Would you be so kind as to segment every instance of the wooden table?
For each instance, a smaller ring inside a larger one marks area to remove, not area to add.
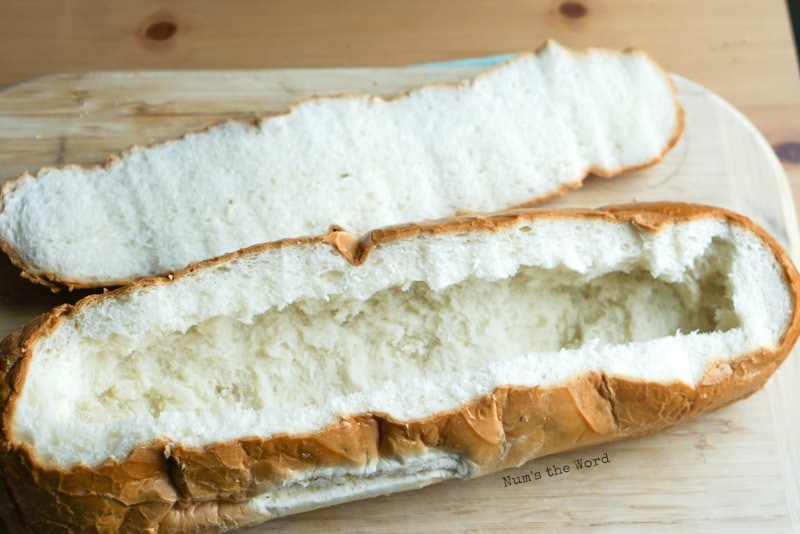
[[[549,36],[570,47],[601,46],[616,48],[634,45],[645,49],[668,70],[701,85],[725,98],[753,122],[777,153],[792,185],[795,204],[800,197],[800,84],[786,8],[781,0],[721,0],[653,2],[626,0],[539,1],[535,0],[481,1],[337,2],[322,0],[239,0],[235,4],[204,0],[176,0],[166,3],[120,0],[112,4],[69,0],[4,0],[0,5],[0,88],[7,87],[6,96],[50,84],[49,77],[29,84],[31,78],[66,72],[153,70],[265,69],[279,67],[391,66],[500,54],[534,48]],[[438,501],[465,495],[461,483],[449,483],[384,502],[350,505],[303,520],[276,522],[278,529],[303,530],[324,525],[332,529],[348,530],[347,513],[360,517],[379,509],[395,532],[405,513],[437,501],[438,519],[456,521],[464,516],[463,506]],[[612,455],[614,462],[639,462],[642,470],[678,478],[694,468],[700,475],[725,447],[736,447],[737,441],[698,442],[698,425],[672,432],[670,446],[694,451],[684,464],[655,441],[617,446]],[[585,510],[592,506],[593,491],[622,486],[626,470],[607,469],[595,479],[573,479],[569,487],[584,487],[568,507],[561,501],[520,504],[519,514],[507,517],[509,530],[523,529],[535,509],[553,516],[551,527],[585,524]],[[775,395],[734,407],[732,412],[708,420],[716,437],[739,431],[753,448],[761,442],[756,430],[773,424],[768,415],[748,416],[750,407],[767,408]],[[17,274],[7,263],[0,266],[0,300],[17,302],[20,321],[35,311],[78,295],[50,295],[45,289],[3,282]],[[625,495],[628,506],[663,510],[661,526],[680,523],[681,505],[675,502],[651,502],[660,489],[656,483],[652,495]],[[525,494],[491,485],[503,478],[484,484],[484,498],[471,504],[476,526],[490,498],[515,499]],[[0,156],[6,168],[18,170],[31,156],[20,153],[17,167],[3,147],[3,116],[0,112]],[[771,457],[753,457],[753,465],[742,473],[755,476],[762,470],[775,470]],[[634,526],[611,511],[597,522],[608,528]],[[697,481],[698,500],[713,496],[714,486],[700,476]],[[443,524],[427,515],[408,525],[439,528]],[[796,441],[799,415],[796,409],[785,423]],[[760,511],[765,526],[781,506]],[[736,504],[719,495],[717,510],[728,510]],[[189,105],[180,121],[193,126],[192,110]],[[792,502],[796,528],[800,503]],[[533,466],[544,470],[550,459],[543,459]],[[750,426],[736,430],[736,423],[745,419]],[[551,459],[569,463],[571,454]],[[71,154],[58,154],[66,162]]]

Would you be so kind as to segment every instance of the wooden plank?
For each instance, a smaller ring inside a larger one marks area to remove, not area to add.
[[[470,482],[447,482],[418,491],[329,508],[275,521],[254,531],[403,532],[408,530],[461,531],[606,528],[614,531],[641,529],[670,532],[680,528],[713,531],[786,531],[799,528],[800,438],[798,431],[800,367],[795,353],[764,390],[745,401],[661,435],[533,461],[525,466]],[[0,181],[10,178],[25,168],[65,162],[92,164],[130,145],[152,143],[232,117],[241,120],[279,112],[290,102],[316,93],[367,92],[391,94],[426,81],[473,76],[475,69],[404,68],[400,69],[269,70],[261,71],[104,73],[46,77],[0,92]],[[672,199],[712,203],[744,212],[765,227],[796,255],[800,249],[796,215],[782,168],[768,142],[741,114],[707,90],[682,78],[676,78],[687,114],[687,130],[683,139],[661,164],[649,170],[613,179],[590,178],[584,187],[549,204],[591,206],[620,202]],[[14,267],[0,263],[0,336],[61,301],[76,299],[80,294],[53,294],[16,277]],[[609,461],[592,468],[548,475],[548,468],[570,466],[578,459],[607,456]],[[503,477],[531,475],[531,482],[509,485]]]
[[[127,69],[208,69],[401,65],[517,51],[538,46],[545,38],[555,38],[571,46],[644,46],[670,69],[702,83],[738,103],[738,95],[762,97],[764,86],[742,82],[744,75],[771,80],[769,91],[775,92],[775,83],[794,90],[792,38],[784,1],[737,0],[649,2],[641,0],[599,1],[507,0],[500,8],[493,0],[411,0],[404,2],[365,0],[331,2],[324,0],[238,0],[235,7],[211,0],[173,0],[167,4],[152,1],[118,0],[112,4],[86,0],[4,0],[0,5],[0,44],[4,53],[0,87],[44,74]],[[565,3],[584,7],[577,9],[563,8]],[[788,98],[791,93],[782,89],[778,92]]]

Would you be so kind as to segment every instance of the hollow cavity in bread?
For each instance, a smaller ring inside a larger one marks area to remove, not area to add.
[[[752,234],[716,218],[667,225],[655,233],[633,224],[579,217],[524,220],[498,231],[428,233],[375,245],[361,265],[354,266],[321,240],[245,253],[196,269],[170,282],[149,282],[110,298],[92,300],[60,319],[58,327],[39,338],[13,418],[14,437],[33,446],[42,460],[68,466],[80,461],[92,465],[109,457],[124,458],[137,445],[165,436],[194,447],[244,436],[312,432],[332,423],[342,414],[387,413],[400,420],[413,420],[455,408],[500,386],[551,387],[577,376],[600,372],[635,380],[696,385],[716,360],[779,344],[794,307],[783,273],[769,249]]]
[[[398,376],[413,383],[431,375],[473,371],[502,360],[531,353],[550,353],[565,349],[578,349],[590,341],[610,345],[644,342],[678,333],[725,331],[739,323],[722,281],[728,273],[704,266],[676,284],[654,279],[645,271],[607,273],[589,281],[565,269],[520,268],[513,276],[502,280],[466,279],[435,292],[424,282],[380,289],[365,301],[332,294],[328,299],[306,298],[282,308],[265,311],[246,323],[230,316],[217,316],[203,321],[182,332],[171,332],[139,346],[113,340],[84,345],[92,364],[84,367],[84,379],[93,384],[90,394],[81,394],[74,410],[84,422],[104,421],[106,413],[147,412],[157,418],[176,405],[223,413],[230,405],[270,411],[323,406],[333,397],[373,390]],[[724,245],[709,247],[708,255],[719,254],[725,262]]]
[[[440,218],[466,212],[489,212],[537,202],[578,186],[589,172],[607,176],[656,163],[675,143],[683,128],[682,113],[669,77],[641,51],[616,52],[595,50],[577,54],[551,42],[535,54],[527,54],[461,84],[431,85],[388,100],[370,96],[319,98],[300,103],[283,114],[251,124],[231,122],[171,142],[130,150],[101,167],[44,169],[5,185],[0,202],[0,245],[32,280],[77,287],[116,285],[144,276],[168,273],[194,262],[256,244],[294,236],[323,234],[334,224],[356,234],[387,225]]]

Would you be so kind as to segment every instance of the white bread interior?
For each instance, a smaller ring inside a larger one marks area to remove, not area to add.
[[[683,118],[670,78],[642,52],[591,50],[578,54],[551,42],[536,53],[522,56],[461,84],[427,86],[389,100],[368,96],[320,98],[302,102],[281,115],[250,124],[231,122],[170,142],[131,150],[101,167],[45,169],[6,184],[0,199],[0,245],[33,281],[54,281],[76,287],[120,284],[143,276],[166,274],[195,262],[259,243],[303,235],[320,235],[334,224],[356,234],[387,225],[446,217],[465,212],[492,212],[544,199],[578,186],[589,171],[606,176],[655,163],[674,145],[683,128]]]
[[[549,387],[595,371],[636,380],[695,385],[716,361],[779,345],[795,308],[785,275],[769,246],[745,228],[714,217],[667,225],[655,232],[630,223],[578,216],[522,220],[504,229],[421,234],[376,245],[362,264],[353,266],[323,241],[267,248],[214,262],[171,280],[143,284],[112,298],[93,299],[62,318],[57,327],[37,339],[12,420],[14,440],[30,444],[44,462],[66,466],[125,458],[137,446],[163,437],[195,447],[252,435],[300,434],[324,428],[343,414],[386,413],[399,420],[415,420],[458,407],[503,385]]]

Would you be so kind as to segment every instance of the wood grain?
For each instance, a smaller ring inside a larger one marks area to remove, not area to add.
[[[798,426],[800,367],[796,351],[763,391],[743,402],[658,436],[540,459],[521,467],[468,482],[448,482],[417,491],[324,509],[254,527],[254,532],[331,532],[482,531],[604,528],[608,530],[699,531],[789,531],[800,528],[800,430]],[[0,136],[8,150],[0,152],[0,180],[11,178],[24,168],[63,163],[95,164],[132,144],[148,144],[232,118],[244,120],[280,112],[290,103],[317,93],[368,92],[390,95],[428,81],[463,79],[475,75],[479,68],[426,68],[258,70],[214,72],[146,72],[70,74],[40,78],[0,92]],[[675,149],[657,167],[609,180],[591,177],[582,188],[552,201],[548,205],[594,206],[631,201],[680,200],[710,203],[733,209],[754,218],[798,257],[800,242],[796,215],[783,169],[767,141],[739,111],[705,88],[678,76],[674,77],[687,115],[687,131]],[[76,299],[80,294],[55,294],[20,279],[9,263],[0,263],[0,336],[61,301]],[[573,465],[574,460],[605,456],[610,460],[585,471],[575,469],[549,477],[547,467]],[[520,477],[540,471],[542,479],[509,485],[503,477]]]
[[[0,6],[0,41],[5,52],[0,85],[6,85],[44,74],[98,70],[207,69],[399,65],[495,54],[530,49],[549,36],[572,46],[644,46],[670,69],[697,81],[738,104],[738,96],[762,96],[762,84],[728,83],[742,77],[742,68],[750,75],[769,74],[771,92],[778,83],[792,91],[797,85],[790,68],[792,59],[791,34],[783,1],[733,0],[697,2],[690,0],[674,0],[670,2],[580,0],[507,0],[500,5],[492,0],[411,0],[404,2],[362,0],[335,2],[324,0],[238,0],[235,6],[208,0],[139,1],[118,0],[112,4],[82,0],[5,0]],[[566,3],[583,5],[584,13],[577,17],[561,7]]]

